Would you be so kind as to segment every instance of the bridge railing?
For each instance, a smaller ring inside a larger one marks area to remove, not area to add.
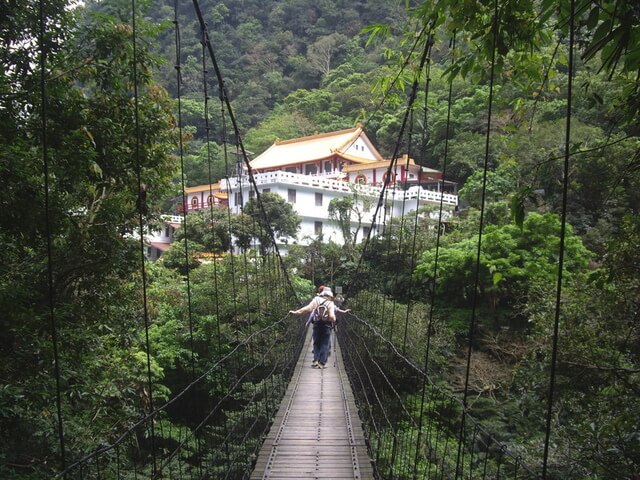
[[[105,434],[100,445],[90,452],[72,454],[66,469],[54,477],[62,479],[182,479],[186,478],[231,479],[245,479],[253,468],[258,452],[287,387],[305,340],[304,321],[286,314],[284,299],[274,297],[271,304],[262,298],[260,312],[252,311],[253,322],[247,320],[248,313],[239,310],[232,324],[222,325],[222,334],[226,340],[222,348],[208,364],[197,365],[193,377],[183,380],[184,388],[174,393],[168,392],[161,384],[153,384],[154,398],[165,396],[165,402],[147,413],[141,412],[139,419],[132,424]]]
[[[378,477],[386,479],[460,478],[471,479],[499,478],[512,479],[530,479],[537,478],[516,454],[500,442],[464,409],[462,401],[446,388],[435,383],[417,363],[406,356],[374,326],[354,315],[350,315],[339,324],[338,335],[345,364],[358,406],[370,452]]]

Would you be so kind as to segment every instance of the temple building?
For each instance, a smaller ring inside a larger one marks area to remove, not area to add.
[[[276,239],[284,248],[291,243],[307,244],[320,236],[326,241],[343,242],[342,232],[337,223],[329,219],[328,206],[332,199],[354,196],[358,213],[351,216],[352,232],[358,231],[357,242],[367,235],[384,185],[388,184],[384,198],[385,209],[376,216],[376,229],[384,220],[383,215],[396,217],[428,204],[440,205],[441,200],[448,216],[457,207],[458,201],[455,183],[443,182],[441,172],[418,165],[406,156],[397,159],[392,169],[388,169],[392,160],[385,160],[366,135],[361,126],[354,128],[281,141],[277,140],[265,151],[249,162],[259,192],[274,192],[291,204],[302,221],[297,237]],[[249,180],[247,168],[243,168],[238,175],[213,184],[187,188],[187,210],[196,210],[214,204],[227,204],[233,213],[240,213],[243,207],[254,195]]]

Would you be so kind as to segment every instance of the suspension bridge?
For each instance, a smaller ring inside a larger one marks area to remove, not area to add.
[[[340,317],[327,369],[311,368],[311,336],[303,321],[286,313],[287,309],[301,304],[272,232],[274,251],[265,255],[229,251],[224,264],[214,261],[210,270],[214,313],[220,317],[220,295],[233,297],[232,319],[242,325],[231,334],[216,326],[215,359],[203,366],[192,355],[193,373],[180,390],[164,398],[157,393],[147,356],[146,409],[137,421],[84,454],[69,451],[61,412],[58,408],[61,461],[56,478],[73,479],[371,479],[546,478],[553,396],[558,314],[556,318],[545,439],[540,465],[529,466],[517,451],[495,438],[491,431],[472,416],[469,406],[469,375],[472,347],[477,327],[476,299],[471,313],[464,388],[455,393],[430,375],[430,335],[436,301],[434,284],[424,292],[427,308],[421,333],[409,326],[411,303],[403,305],[381,294],[368,293],[363,258],[369,253],[368,247],[375,239],[370,228],[346,296],[353,312]],[[213,69],[225,125],[230,129],[251,180],[251,170],[212,43],[198,1],[192,1],[201,26],[204,115],[207,137],[210,131],[209,67]],[[402,139],[411,134],[409,126],[420,79],[413,82],[392,162],[399,161]],[[417,37],[416,44],[424,47],[418,68],[428,80],[433,31],[427,24]],[[399,235],[400,241],[392,246],[416,267],[415,235]],[[386,183],[374,212],[374,224],[382,224],[385,239],[398,222],[378,220],[391,186]],[[494,59],[491,72],[484,169],[486,173],[490,139]],[[180,93],[180,32],[177,12],[175,17],[177,89]],[[484,210],[480,220],[475,289],[477,293]],[[144,238],[140,233],[141,276],[145,281]],[[151,316],[145,298],[143,315],[147,333]],[[136,37],[136,13],[134,1],[132,13],[134,52]],[[561,286],[563,241],[561,237],[558,290]],[[189,229],[188,208],[183,208],[183,228]],[[143,183],[139,157],[138,187],[142,197]],[[260,191],[252,180],[251,187],[260,206]],[[256,285],[272,292],[260,298]],[[497,29],[498,9],[497,0],[492,29]],[[180,135],[180,158],[184,162],[182,131]],[[444,205],[440,201],[438,221],[442,222]],[[178,95],[178,129],[181,125],[180,99]],[[153,349],[147,334],[146,355]],[[185,241],[185,259],[189,260],[189,244]],[[424,352],[422,357],[410,354],[410,350]],[[140,232],[145,227],[141,211]],[[189,269],[185,283],[190,289]],[[570,99],[567,118],[571,119]]]

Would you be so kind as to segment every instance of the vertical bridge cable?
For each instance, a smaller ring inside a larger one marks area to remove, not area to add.
[[[564,259],[568,186],[571,130],[573,72],[574,68],[574,42],[575,0],[570,0],[569,37],[569,51],[567,97],[567,106],[565,140],[561,223],[558,269],[555,311],[550,378],[546,417],[546,424],[542,473],[542,478],[547,479],[549,444],[550,440],[551,422],[555,384],[559,329]]]
[[[227,208],[228,233],[230,242],[230,272],[233,302],[233,321],[235,325],[234,329],[236,342],[240,342],[241,336],[241,329],[240,314],[250,311],[247,305],[243,311],[239,301],[239,293],[242,286],[236,275],[240,267],[236,259],[232,242],[233,237],[232,214],[229,202]],[[214,66],[218,80],[218,92],[220,104],[220,112],[222,127],[222,139],[224,155],[225,173],[229,193],[231,192],[230,181],[235,164],[229,165],[229,145],[227,123],[227,111],[225,107],[225,94],[224,83],[214,62]],[[225,415],[223,422],[225,437],[224,443],[227,466],[227,473],[224,478],[227,479],[231,473],[241,466],[238,449],[228,447],[237,434],[238,419],[229,418]],[[244,358],[237,356],[229,371],[240,380],[243,366],[246,362]],[[210,46],[206,27],[203,23],[201,31],[203,42],[203,61]],[[240,205],[244,205],[244,199],[242,191],[242,178],[239,174],[237,181],[239,187],[238,196]],[[243,232],[245,228],[244,218],[241,211],[240,224]],[[245,418],[244,408],[240,414],[240,422],[244,424]],[[236,167],[235,172],[240,174]],[[213,62],[213,55],[210,51]]]
[[[468,347],[463,398],[463,408],[458,440],[458,453],[456,463],[456,479],[463,475],[463,467],[462,463],[463,451],[462,446],[464,442],[465,420],[467,416],[468,402],[468,394],[472,349],[474,338],[477,310],[480,269],[480,263],[484,222],[486,188],[487,184],[487,176],[491,128],[493,95],[498,31],[498,19],[499,13],[498,0],[495,0],[492,27],[492,43],[490,77],[488,105],[488,114],[486,132],[481,201],[477,250],[476,255],[476,268],[475,268],[471,317],[469,329]]]
[[[376,106],[372,114],[371,113],[362,125],[362,130],[366,131],[369,124],[372,120],[379,112],[385,103],[399,79],[402,75],[405,69],[409,64],[417,47],[420,43],[427,28],[425,25],[420,32],[416,36],[416,38],[401,67],[398,72],[390,83],[387,89],[381,99]],[[348,145],[351,146],[357,140],[355,139]]]
[[[45,18],[44,0],[39,0],[39,9],[40,90],[41,100],[41,133],[44,188],[44,202],[47,268],[48,310],[51,332],[56,390],[57,432],[59,441],[61,470],[65,470],[66,464],[64,427],[62,415],[60,371],[60,361],[58,351],[58,337],[54,304],[53,259],[50,196],[49,173],[48,126],[48,119],[47,104],[48,100],[46,82],[47,49],[45,43],[45,33],[46,29]]]
[[[206,30],[201,27],[201,43],[202,49],[201,53],[204,102],[204,115],[207,157],[207,169],[209,188],[209,196],[213,195],[213,184],[210,117],[209,104],[210,99],[208,73],[206,58]],[[235,268],[232,248],[231,213],[227,204],[226,213],[227,223],[226,238],[229,242],[229,250],[231,265],[232,293],[233,311],[235,316],[237,311],[235,289]],[[216,319],[217,349],[217,359],[222,358],[221,308],[218,294],[214,295]],[[221,97],[221,131],[224,153],[225,173],[228,173],[228,159],[226,135],[226,126],[224,112],[224,108]],[[213,266],[213,273],[214,291],[219,293],[220,281],[218,271],[218,263],[214,257]],[[215,249],[215,226],[213,205],[209,206],[212,240],[212,245]],[[227,471],[231,470],[231,462],[228,442],[224,442],[224,460]],[[227,417],[222,420],[222,431],[225,439],[229,436]],[[223,376],[219,371],[217,377],[218,388],[223,389]]]
[[[233,245],[232,216],[229,199],[228,199],[226,211],[227,215],[227,232],[229,240],[229,254],[233,318],[237,320],[238,312],[238,301],[236,277],[236,268],[235,255],[233,249]],[[228,144],[227,123],[222,89],[220,84],[218,84],[218,95],[220,103],[220,108],[221,130],[226,181],[228,186],[228,196],[231,192]],[[233,467],[232,458],[232,453],[227,440],[231,437],[233,425],[229,425],[230,422],[226,415],[223,422],[225,458],[227,472],[231,472]],[[207,30],[205,25],[201,24],[203,67],[206,65],[206,57],[208,42]],[[235,369],[235,376],[239,371],[238,361],[234,358],[235,362],[229,366],[228,375],[231,376]],[[219,381],[221,390],[225,388],[224,375],[222,375]],[[211,162],[209,159],[209,181],[212,182],[211,169]],[[236,328],[235,333],[236,341],[239,341],[238,330]],[[205,85],[206,83],[206,74],[209,71],[205,69]]]
[[[211,128],[209,118],[209,100],[212,98],[209,96],[208,75],[208,71],[206,65],[206,51],[205,32],[201,31],[202,58],[203,100],[204,105],[203,112],[205,128],[205,135],[207,159],[207,167],[209,190],[209,196],[212,200],[209,206],[211,237],[212,248],[215,254],[215,240],[217,236],[215,228],[213,180],[212,167],[211,138]],[[221,338],[220,319],[220,302],[217,294],[214,301],[215,305],[216,322],[217,344],[217,356],[219,359],[222,354]],[[213,272],[214,290],[218,293],[218,263],[214,257],[213,266]],[[222,123],[223,144],[225,147],[225,163],[226,161],[226,130],[224,127],[224,116],[223,114]],[[231,233],[228,231],[228,237],[229,243],[231,246]],[[221,246],[224,246],[224,240],[220,237]],[[187,208],[187,202],[184,207]]]
[[[393,210],[395,195],[395,184],[391,184],[392,175],[389,168],[383,178],[383,184],[384,196],[381,196],[379,204],[382,204],[382,238],[386,240],[386,249],[385,256],[389,260],[391,249],[392,228],[393,216]],[[379,288],[381,292],[382,308],[380,316],[381,320],[381,324],[380,328],[383,329],[384,325],[384,320],[388,315],[386,311],[388,300],[388,296],[385,292],[387,286],[380,282]],[[389,335],[392,341],[393,337],[394,320],[391,314],[389,330]],[[395,165],[397,159],[395,151],[394,155],[390,163]],[[392,194],[392,199],[389,203],[389,185],[391,185]],[[381,278],[384,282],[385,279],[382,275]],[[397,142],[401,142],[400,137]]]
[[[398,240],[398,261],[403,263],[404,268],[404,253],[403,251],[405,235],[405,213],[407,198],[408,185],[411,154],[411,149],[413,137],[414,119],[414,109],[411,109],[410,126],[408,137],[408,143],[405,166],[405,178],[404,185],[402,189],[402,208],[400,214],[400,222]],[[405,319],[402,346],[402,352],[406,355],[406,349],[408,329],[411,305],[410,294],[407,298],[407,303],[405,311]],[[415,258],[415,251],[412,251],[410,259],[410,268],[408,272],[410,277],[408,285],[410,289],[412,283],[411,279],[413,259]],[[416,202],[415,220],[414,225],[417,225],[418,212],[419,206],[419,197]],[[414,229],[412,246],[415,250],[416,231]],[[397,291],[398,275],[395,275],[395,280],[396,288],[393,290]],[[428,60],[426,70],[427,72],[430,60]],[[426,41],[429,42],[431,35]],[[429,52],[428,59],[431,56]]]
[[[413,480],[417,479],[420,448],[422,437],[422,431],[424,411],[428,381],[429,370],[428,366],[430,353],[432,326],[435,309],[436,292],[440,245],[442,234],[442,220],[444,204],[444,188],[446,177],[448,162],[448,149],[449,145],[451,109],[452,99],[453,83],[452,80],[449,84],[447,107],[447,117],[444,143],[443,165],[441,185],[441,190],[434,260],[433,282],[432,282],[426,331],[426,341],[423,364],[424,374],[422,381],[420,405],[420,411],[418,431],[416,442],[416,454],[414,462]],[[423,129],[426,130],[428,85],[430,81],[430,61],[427,66],[425,97],[425,109]],[[450,44],[451,52],[451,58],[452,64],[455,58],[456,36],[455,30]],[[415,263],[415,233],[414,235],[414,257],[412,260],[411,272]],[[418,216],[416,215],[414,230],[417,232],[417,222]]]
[[[178,141],[180,164],[180,171],[182,194],[182,227],[184,230],[184,254],[186,273],[185,277],[187,300],[187,316],[189,331],[191,374],[190,382],[194,380],[196,376],[196,369],[194,335],[191,281],[191,262],[189,248],[189,237],[187,209],[188,202],[186,188],[183,135],[182,100],[181,44],[180,26],[178,16],[178,1],[174,0],[174,19],[173,21],[175,33],[175,58],[177,105],[177,115]],[[200,436],[196,437],[198,464],[199,473],[202,475],[202,448]],[[196,397],[195,406],[196,410],[200,410],[199,400]]]
[[[427,327],[427,342],[425,350],[424,364],[424,371],[428,374],[428,367],[430,352],[430,347],[431,333],[433,326],[433,320],[435,309],[437,280],[440,246],[442,235],[442,222],[444,207],[444,188],[447,176],[449,145],[451,126],[451,112],[452,102],[453,82],[449,82],[447,105],[447,116],[445,134],[442,177],[441,184],[441,193],[438,218],[435,254],[434,263],[433,280],[431,288],[431,294],[428,318]],[[456,32],[454,31],[451,41],[451,62],[455,62],[456,36]]]
[[[364,131],[372,120],[379,112],[385,103],[402,74],[409,64],[413,56],[413,54],[420,43],[427,29],[426,24],[418,34],[402,65],[397,74],[396,74],[373,111],[363,123],[362,130]],[[363,243],[367,245],[370,240],[371,234],[376,227],[377,209],[372,217],[372,221],[368,232]],[[355,274],[352,278],[352,283],[348,285],[345,291],[345,302],[349,292],[354,290],[354,282],[359,281],[358,286],[363,282],[362,278],[358,278]],[[376,305],[380,302],[380,295],[375,297],[374,301]],[[354,138],[349,146],[353,145],[356,140]],[[377,306],[373,309],[377,310]],[[384,305],[384,300],[381,301]]]
[[[389,179],[395,167],[398,154],[400,148],[401,140],[404,135],[409,116],[417,94],[417,89],[419,81],[419,75],[414,79],[408,103],[394,149],[393,155],[386,173],[386,177],[387,181],[384,182],[375,211],[374,211],[372,223],[362,248],[362,252],[358,261],[353,278],[357,278],[363,263],[365,253],[369,244],[372,232],[381,207],[384,203],[385,194],[389,183]],[[429,42],[426,42],[421,58],[418,70],[421,71],[425,65],[428,52],[428,46]],[[423,37],[427,29],[426,24],[420,33],[419,37]]]
[[[408,189],[409,170],[411,157],[411,152],[414,123],[414,110],[412,107],[411,114],[407,153],[405,168],[405,181],[404,185],[398,250],[399,260],[403,259],[402,244],[405,234],[405,225],[404,220],[407,197],[406,193]],[[423,117],[423,127],[421,147],[423,151],[419,153],[422,156],[425,146],[427,114],[427,101],[429,90],[429,79],[431,63],[431,51],[434,40],[434,33],[432,27],[426,40],[428,49],[425,72],[425,99]],[[415,264],[416,242],[418,223],[418,214],[420,202],[419,193],[422,169],[422,162],[419,162],[417,183],[418,189],[416,193],[416,207],[413,228],[413,236],[411,250],[411,255],[409,272],[410,278],[409,285],[412,285],[411,277]],[[404,329],[402,352],[406,355],[406,346],[411,305],[411,295],[408,295]]]
[[[282,271],[289,289],[289,293],[292,299],[299,303],[296,293],[281,256],[279,250],[273,230],[270,225],[265,209],[260,199],[260,193],[255,182],[252,169],[250,164],[230,102],[219,66],[214,52],[208,37],[208,31],[198,0],[192,0],[197,17],[204,35],[204,40],[214,68],[218,81],[222,101],[226,107],[234,132],[237,144],[239,148],[247,170],[249,179],[256,196],[256,200],[274,246],[275,251],[281,265]]]
[[[383,224],[386,228],[386,209],[388,194],[388,187],[396,167],[397,159],[406,127],[412,112],[416,97],[420,74],[425,65],[431,42],[431,31],[433,26],[433,22],[430,27],[426,25],[422,28],[414,45],[409,54],[409,58],[427,31],[429,31],[429,37],[425,42],[425,47],[423,51],[417,73],[412,85],[410,96],[401,127],[394,149],[393,155],[384,177],[383,186],[379,196],[377,205],[372,217],[372,222],[362,248],[354,274],[352,278],[358,279],[365,255],[370,242],[372,233],[376,225],[376,221],[380,212],[381,207],[384,207],[382,215],[383,219]],[[393,337],[395,309],[395,300],[392,305],[390,333]],[[383,234],[388,235],[387,242],[387,260],[389,257],[391,238],[391,233],[383,230]],[[390,231],[392,227],[393,211],[393,207],[395,196],[395,181],[392,196],[390,226]],[[382,299],[382,322],[384,322],[384,310],[386,306],[386,296],[379,295]],[[348,285],[345,294],[346,298],[350,292],[352,285]],[[402,68],[404,69],[409,62],[408,58]]]
[[[230,203],[228,202],[226,211],[227,213],[227,230],[229,241],[229,253],[231,272],[232,292],[233,312],[235,318],[237,315],[238,308],[237,305],[237,296],[235,256],[233,252],[233,247],[232,240],[233,236],[232,227],[232,221]],[[222,90],[220,89],[219,93],[221,122],[222,130],[222,141],[226,180],[228,187],[227,192],[230,193],[231,191],[228,148],[227,135],[227,127],[224,102]],[[203,25],[202,29],[203,53],[203,66],[206,61],[207,34],[206,29]],[[209,160],[209,181],[212,182],[211,171],[211,164]],[[205,98],[205,110],[208,101]]]
[[[136,5],[136,0],[131,0],[132,22],[132,57],[135,136],[135,154],[138,195],[138,208],[140,256],[140,268],[142,279],[142,294],[146,352],[149,405],[149,412],[154,411],[150,350],[149,327],[150,326],[147,293],[147,276],[145,264],[145,224],[144,217],[146,193],[143,188],[142,177],[142,162],[140,148],[140,129],[138,83],[137,54]],[[152,456],[153,460],[152,471],[155,476],[157,466],[156,459],[155,430],[153,418],[150,423]]]
[[[178,1],[174,0],[174,13],[175,41],[176,60],[175,64],[176,76],[177,110],[178,144],[179,150],[181,183],[183,204],[182,213],[182,227],[184,230],[184,253],[186,272],[187,309],[189,330],[190,348],[191,357],[192,379],[195,378],[195,361],[191,291],[189,247],[187,212],[186,206],[187,200],[184,160],[183,132],[182,111],[182,104],[181,89],[182,85],[181,64],[181,44],[180,31],[178,17]]]

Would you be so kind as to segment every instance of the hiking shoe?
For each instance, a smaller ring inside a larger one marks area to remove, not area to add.
[[[314,360],[311,365],[311,366],[315,368],[318,367],[318,361],[316,360]]]
[[[324,364],[320,362],[318,362],[317,367],[317,368],[322,369],[326,368],[325,367],[325,364]]]

